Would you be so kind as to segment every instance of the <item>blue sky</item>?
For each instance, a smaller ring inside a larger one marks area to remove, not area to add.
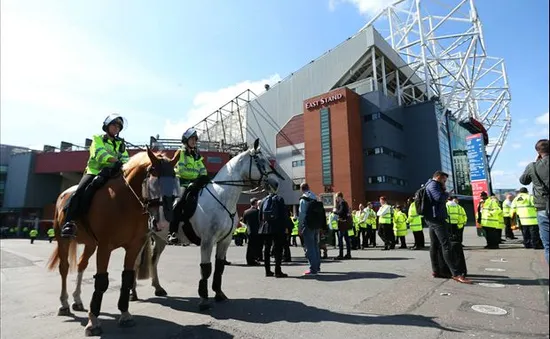
[[[1,7],[1,143],[41,148],[44,143],[58,146],[61,140],[83,144],[86,137],[98,132],[103,119],[110,111],[117,111],[128,117],[129,127],[124,136],[128,141],[146,143],[151,135],[159,134],[165,137],[179,137],[184,127],[192,125],[243,90],[250,88],[259,93],[265,83],[274,83],[357,32],[386,0],[223,1],[193,2],[189,1],[101,0],[90,1],[36,0],[3,0]],[[548,135],[548,2],[540,0],[514,1],[484,0],[475,2],[483,24],[486,45],[491,55],[505,58],[513,99],[511,108],[514,121],[511,133],[493,171],[494,187],[515,187],[525,164],[535,158],[534,141]],[[459,3],[454,0],[439,2]]]

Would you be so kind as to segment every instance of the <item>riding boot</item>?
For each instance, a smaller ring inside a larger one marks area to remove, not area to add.
[[[61,232],[61,237],[66,238],[72,238],[76,237],[77,226],[76,225],[73,221],[67,221],[63,226]]]

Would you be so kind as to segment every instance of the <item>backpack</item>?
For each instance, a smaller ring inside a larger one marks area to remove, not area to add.
[[[328,227],[327,225],[324,206],[323,203],[315,199],[312,199],[308,197],[303,196],[299,198],[306,201],[308,207],[307,208],[305,219],[306,225],[309,229],[325,229]]]
[[[279,211],[277,202],[275,200],[273,195],[270,195],[262,205],[262,210],[263,220],[268,222],[272,222],[277,220],[279,218],[278,211]]]
[[[431,209],[432,204],[430,199],[426,191],[427,182],[426,184],[418,189],[415,194],[414,199],[415,208],[418,215],[424,216],[431,215],[432,212]]]

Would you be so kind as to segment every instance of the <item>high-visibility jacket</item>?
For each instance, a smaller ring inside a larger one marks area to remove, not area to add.
[[[362,229],[363,229],[367,228],[366,215],[367,214],[363,211],[365,210],[358,210],[356,213],[358,221],[358,227]]]
[[[182,149],[180,153],[180,158],[177,164],[176,173],[179,179],[182,186],[188,186],[191,182],[197,178],[202,175],[207,175],[207,171],[203,161],[203,157],[199,156],[196,160],[192,155],[186,153],[185,149]]]
[[[451,224],[458,225],[459,221],[459,217],[460,213],[458,205],[454,202],[447,202],[446,204],[446,208],[448,216],[447,221],[447,222]]]
[[[393,228],[395,236],[406,236],[407,234],[407,227],[406,223],[407,217],[401,210],[397,210],[394,212],[393,227]]]
[[[538,225],[537,216],[537,211],[534,205],[533,196],[526,193],[519,193],[514,199],[512,203],[511,210],[512,215],[516,213],[519,217],[522,226],[529,226]]]
[[[292,217],[293,227],[292,232],[291,230],[291,235],[294,236],[298,236],[299,234],[299,222],[298,218],[294,217]]]
[[[92,138],[92,142],[89,148],[89,157],[85,173],[87,174],[98,175],[103,168],[111,167],[115,164],[108,161],[114,157],[125,164],[129,159],[129,155],[127,151],[123,139],[117,139],[113,141],[104,135],[94,135]]]
[[[388,204],[386,204],[381,206],[378,212],[379,218],[379,224],[392,224],[393,211],[393,207]],[[386,211],[388,212],[383,215],[380,215]]]
[[[376,213],[372,208],[368,208],[368,207],[364,209],[364,213],[366,214],[366,225],[370,226],[372,229],[376,229]]]
[[[511,217],[512,207],[512,201],[511,201],[507,199],[503,202],[502,206],[503,216],[504,217]]]
[[[467,222],[467,215],[465,209],[460,205],[458,205],[459,209],[459,221],[457,225],[459,229],[462,229],[465,225]]]
[[[29,236],[32,238],[33,238],[37,237],[38,233],[39,232],[35,229],[33,229],[29,232]]]
[[[332,212],[330,212],[327,218],[327,223],[330,227],[330,228],[334,230],[338,230],[338,221],[336,215]]]
[[[410,228],[412,232],[415,232],[422,231],[423,227],[422,226],[422,216],[417,214],[416,207],[414,203],[413,203],[409,206],[408,213],[407,223],[409,223]]]
[[[483,202],[482,209],[481,223],[482,227],[487,227],[499,229],[500,227],[500,221],[499,217],[501,213],[500,205],[495,201],[489,198]]]
[[[48,238],[49,237],[51,238],[55,236],[55,230],[53,228],[49,228],[47,231]]]

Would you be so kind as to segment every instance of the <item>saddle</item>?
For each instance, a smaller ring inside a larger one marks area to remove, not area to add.
[[[201,240],[195,233],[189,220],[194,214],[197,208],[198,204],[198,199],[199,195],[202,190],[210,181],[209,176],[200,176],[189,185],[185,190],[182,196],[181,201],[183,227],[182,228],[185,235],[194,245],[200,246]]]

